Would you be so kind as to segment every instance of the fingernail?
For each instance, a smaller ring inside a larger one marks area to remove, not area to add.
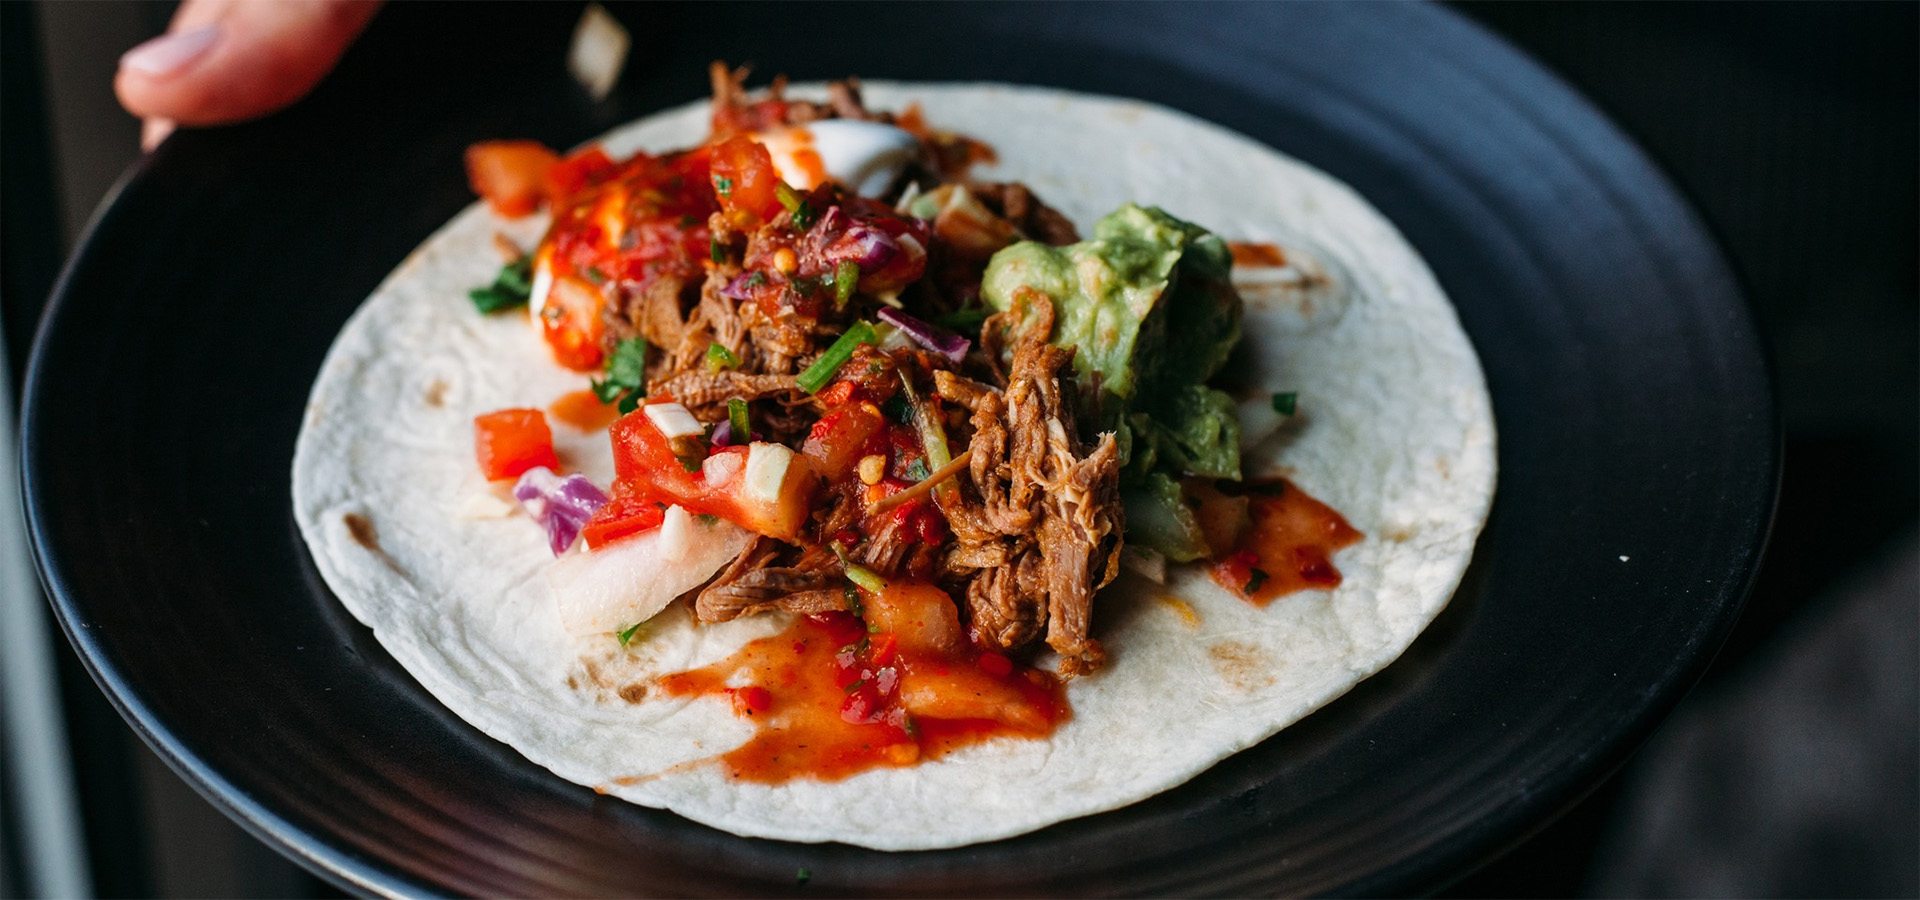
[[[158,146],[175,128],[175,122],[169,119],[159,118],[148,118],[142,122],[141,144],[142,150],[151,150]]]
[[[162,35],[139,45],[125,53],[120,60],[120,66],[154,76],[165,76],[180,70],[205,53],[219,34],[219,24],[212,23],[184,31]]]

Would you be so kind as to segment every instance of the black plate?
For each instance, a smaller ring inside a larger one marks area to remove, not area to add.
[[[250,126],[178,135],[134,171],[63,275],[35,349],[24,417],[27,502],[42,571],[67,634],[127,719],[176,769],[254,832],[338,883],[369,892],[509,894],[1400,893],[1439,886],[1543,824],[1624,759],[1698,675],[1736,614],[1767,534],[1779,457],[1771,390],[1752,323],[1725,264],[1695,216],[1635,147],[1558,80],[1454,14],[1426,6],[1284,4],[1249,6],[644,7],[619,11],[635,34],[635,57],[613,99],[595,106],[567,81],[559,59],[577,7],[390,7],[324,88],[294,111]],[[569,146],[621,121],[704,93],[704,63],[719,55],[805,78],[995,79],[1143,97],[1225,124],[1331,172],[1372,200],[1420,249],[1455,302],[1487,369],[1500,435],[1500,484],[1494,512],[1460,596],[1402,660],[1311,718],[1172,791],[1126,809],[976,848],[909,854],[742,839],[562,782],[445,712],[342,609],[315,573],[290,517],[289,465],[306,393],[331,339],[353,309],[405,254],[468,201],[458,155],[474,139],[517,135]]]

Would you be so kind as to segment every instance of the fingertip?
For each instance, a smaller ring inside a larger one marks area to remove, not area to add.
[[[175,129],[176,125],[172,120],[157,117],[144,119],[142,123],[141,146],[143,151],[151,151],[161,143]]]

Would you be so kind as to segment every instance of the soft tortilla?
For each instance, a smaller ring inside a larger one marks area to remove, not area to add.
[[[677,605],[652,623],[628,650],[607,636],[576,640],[564,634],[539,574],[552,560],[543,534],[522,516],[483,517],[491,500],[473,470],[472,416],[502,407],[543,406],[585,380],[553,364],[523,315],[477,316],[464,293],[490,280],[500,261],[489,245],[498,230],[531,247],[545,221],[500,222],[477,203],[435,234],[381,285],[343,329],[315,384],[293,464],[295,514],[320,571],[342,602],[431,693],[468,722],[566,779],[739,834],[802,841],[838,841],[886,850],[934,849],[996,839],[1132,803],[1176,785],[1310,713],[1395,659],[1450,599],[1491,504],[1495,466],[1492,412],[1477,358],[1429,270],[1388,222],[1342,183],[1270,149],[1193,117],[1142,103],[1017,86],[866,84],[876,109],[921,102],[930,122],[989,141],[1002,160],[979,177],[1023,181],[1082,227],[1126,201],[1157,205],[1230,238],[1308,250],[1333,280],[1309,289],[1249,285],[1244,379],[1252,406],[1273,391],[1298,391],[1301,415],[1247,454],[1248,477],[1282,474],[1342,512],[1367,538],[1335,557],[1346,581],[1336,590],[1299,592],[1257,609],[1219,589],[1198,569],[1175,569],[1165,586],[1126,576],[1096,599],[1094,629],[1112,655],[1108,668],[1070,686],[1074,715],[1051,739],[990,742],[914,768],[874,770],[839,782],[735,783],[703,760],[741,744],[752,732],[723,702],[649,696],[649,677],[714,661],[785,624],[776,614],[698,629]],[[621,128],[602,141],[612,154],[690,146],[705,138],[706,106],[697,102]],[[563,463],[606,485],[612,472],[605,436],[554,426]]]

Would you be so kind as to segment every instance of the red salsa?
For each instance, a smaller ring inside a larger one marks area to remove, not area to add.
[[[756,733],[743,745],[716,758],[733,779],[773,784],[799,778],[838,780],[875,768],[907,766],[994,738],[1044,738],[1070,716],[1063,687],[1056,677],[959,641],[959,626],[946,593],[931,585],[896,582],[880,595],[866,593],[866,620],[846,611],[799,617],[783,633],[750,643],[729,658],[702,668],[663,677],[659,684],[669,695],[726,697],[736,715],[754,722]]]
[[[1276,598],[1305,589],[1331,589],[1341,584],[1342,576],[1330,559],[1335,552],[1363,538],[1338,512],[1282,478],[1265,484],[1248,484],[1250,526],[1234,553],[1210,567],[1214,581],[1262,607]]]

